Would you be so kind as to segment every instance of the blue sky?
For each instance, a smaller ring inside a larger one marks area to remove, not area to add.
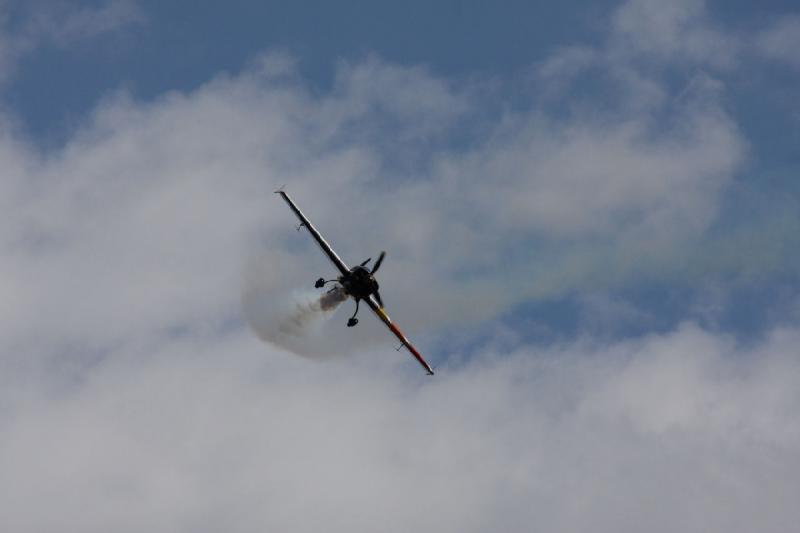
[[[800,11],[790,2],[705,2],[701,0],[490,4],[483,2],[159,2],[128,0],[68,2],[0,2],[0,183],[7,221],[0,232],[0,328],[0,521],[15,531],[263,530],[404,531],[784,531],[799,518],[793,500],[800,489],[800,359],[800,187],[800,109],[795,98],[800,80]],[[388,310],[438,370],[429,380],[366,314],[356,329],[344,328],[351,304],[294,328],[286,325],[313,302],[313,281],[332,269],[272,191],[283,184],[350,265],[388,250],[379,281]]]

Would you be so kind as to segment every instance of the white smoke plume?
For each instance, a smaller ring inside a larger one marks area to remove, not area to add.
[[[347,295],[341,287],[338,286],[318,297],[309,299],[307,295],[297,297],[294,303],[294,311],[277,324],[277,331],[280,336],[304,336],[314,331],[315,326],[319,325],[324,318],[337,308],[339,304],[347,299]]]
[[[252,290],[245,293],[243,300],[244,314],[252,329],[260,339],[301,356],[317,358],[333,355],[332,350],[328,349],[327,343],[320,343],[319,335],[322,325],[348,296],[340,286],[321,294],[305,291],[294,291],[284,295],[268,294]]]

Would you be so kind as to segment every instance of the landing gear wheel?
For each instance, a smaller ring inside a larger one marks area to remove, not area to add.
[[[350,318],[347,323],[347,327],[352,327],[359,323],[357,318]]]
[[[315,283],[315,288],[321,288],[324,286],[325,282],[324,278],[319,278]]]

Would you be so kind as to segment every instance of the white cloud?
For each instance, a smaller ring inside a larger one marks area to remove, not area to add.
[[[40,155],[7,135],[5,187],[12,221],[3,231],[9,257],[2,274],[11,296],[0,311],[6,319],[8,345],[31,343],[43,327],[52,346],[68,341],[107,347],[132,332],[165,332],[194,323],[223,323],[238,316],[241,269],[264,273],[256,291],[262,297],[279,298],[325,273],[328,266],[304,236],[290,233],[291,215],[269,193],[284,183],[350,262],[389,248],[383,283],[392,310],[411,331],[489,318],[532,296],[561,293],[588,284],[611,284],[674,264],[666,256],[701,237],[715,216],[719,197],[744,158],[746,143],[722,104],[724,87],[700,72],[678,93],[605,50],[577,49],[571,58],[554,59],[543,83],[566,83],[583,68],[607,68],[623,89],[620,100],[642,102],[620,110],[601,97],[596,107],[561,116],[547,113],[548,102],[529,112],[508,112],[497,121],[481,115],[482,95],[472,84],[455,85],[421,68],[389,65],[373,57],[361,63],[341,63],[331,94],[309,95],[286,54],[267,54],[240,75],[215,79],[192,93],[171,93],[145,105],[120,96],[106,100],[61,152]],[[467,151],[450,148],[446,140],[477,115],[481,121]],[[391,159],[422,162],[407,168],[389,163]]]
[[[311,98],[300,86],[262,78],[262,70],[231,79],[219,78],[189,95],[171,94],[149,104],[138,104],[121,95],[107,101],[61,151],[41,157],[8,137],[3,184],[11,222],[3,227],[3,283],[14,297],[3,300],[5,347],[46,343],[55,351],[68,342],[99,349],[140,335],[157,336],[188,324],[214,325],[238,318],[243,262],[256,241],[264,241],[270,265],[282,256],[288,259],[285,279],[274,273],[265,281],[270,289],[279,291],[305,286],[330,268],[304,235],[294,233],[292,215],[271,192],[284,182],[330,236],[357,234],[374,208],[380,207],[381,193],[368,191],[376,185],[378,153],[356,131],[358,123],[374,130],[384,119],[412,138],[432,134],[465,106],[461,97],[446,90],[442,82],[417,70],[370,63],[364,66],[372,75],[366,77],[359,67],[350,67],[341,74],[342,89],[327,98]],[[359,246],[354,256],[355,239],[333,239],[351,261],[376,252],[388,233],[385,225],[371,235],[373,246]],[[426,118],[404,112],[406,90],[420,101],[428,96],[436,103],[437,113]],[[292,252],[281,251],[290,233],[294,243]],[[379,91],[370,89],[382,80],[389,80]]]
[[[337,244],[349,250],[399,243],[398,261],[383,272],[415,290],[393,292],[396,313],[412,325],[437,319],[427,306],[438,285],[459,288],[440,271],[417,266],[419,250],[435,249],[437,233],[402,236],[408,217],[429,215],[453,237],[466,219],[447,220],[471,192],[437,196],[440,176],[398,189],[375,178],[377,154],[370,145],[332,146],[332,102],[248,75],[214,81],[189,95],[171,94],[150,105],[112,98],[63,150],[43,159],[6,138],[4,187],[13,222],[3,228],[3,286],[15,297],[3,301],[3,385],[0,399],[0,516],[14,531],[261,530],[429,530],[442,531],[614,530],[780,531],[780,525],[796,518],[788,495],[796,493],[796,361],[789,356],[798,334],[790,329],[747,351],[693,327],[639,341],[602,346],[588,340],[543,352],[525,348],[446,368],[426,382],[406,353],[362,348],[366,339],[384,333],[366,319],[355,333],[343,328],[325,344],[360,346],[361,355],[341,363],[313,364],[261,344],[238,321],[239,270],[249,242],[266,242],[263,282],[272,296],[311,280],[326,265],[303,235],[292,232],[290,215],[270,191],[289,177],[291,190]],[[445,242],[434,266],[465,254],[458,242]],[[492,233],[502,222],[489,207],[474,212]],[[362,218],[385,207],[386,219],[364,227]],[[621,162],[638,145],[622,138]],[[461,294],[464,304],[474,305],[480,293]],[[357,190],[363,195],[348,203],[338,200]],[[363,228],[364,243],[347,237]],[[464,104],[453,94],[455,111]]]
[[[492,317],[535,295],[604,287],[632,275],[671,269],[670,254],[700,238],[713,220],[721,194],[744,157],[745,141],[722,104],[722,84],[700,72],[677,94],[621,59],[613,76],[643,103],[561,115],[539,108],[486,120],[475,87],[459,87],[420,68],[389,65],[376,59],[341,65],[331,94],[311,94],[296,76],[290,56],[272,53],[238,75],[218,77],[190,93],[169,93],[151,102],[137,102],[120,93],[105,100],[61,149],[42,153],[5,131],[0,139],[0,191],[7,223],[0,227],[0,520],[14,531],[332,530],[531,531],[782,531],[797,520],[798,456],[796,329],[789,327],[748,348],[688,324],[667,334],[615,344],[586,338],[548,349],[521,347],[511,354],[486,348],[468,362],[445,361],[435,379],[424,379],[408,355],[391,351],[378,322],[364,319],[355,331],[342,327],[342,312],[307,342],[315,353],[356,352],[347,362],[312,363],[261,343],[243,326],[240,295],[273,304],[331,269],[272,191],[283,183],[350,263],[388,248],[381,289],[394,316],[411,331],[432,333]],[[552,68],[550,80],[567,81],[599,56],[581,53]],[[482,121],[467,150],[452,148],[447,137],[479,114]],[[602,299],[584,302],[624,318],[637,311]],[[388,163],[399,152],[424,162],[410,167]]]
[[[221,337],[200,335],[118,351],[115,357],[84,373],[80,384],[54,393],[19,399],[13,389],[3,388],[3,405],[13,405],[14,417],[4,416],[0,425],[0,512],[7,527],[19,532],[58,528],[62,531],[286,530],[373,531],[585,530],[604,531],[781,531],[799,518],[793,499],[799,484],[800,426],[795,415],[800,405],[796,330],[778,331],[762,343],[746,349],[689,325],[664,335],[606,346],[584,341],[543,352],[524,349],[510,356],[475,360],[459,368],[444,368],[431,380],[415,373],[395,354],[370,352],[346,363],[321,365],[293,359],[257,344],[245,330]]]
[[[455,186],[473,190],[481,212],[488,212],[495,206],[504,225],[553,235],[637,231],[658,232],[661,227],[679,235],[684,224],[701,231],[713,216],[716,193],[730,177],[742,157],[743,147],[734,124],[715,104],[696,106],[691,103],[677,106],[675,125],[650,123],[645,117],[592,120],[588,118],[553,123],[543,117],[525,121],[503,133],[501,142],[460,161],[449,172]],[[492,177],[481,182],[479,175]]]
[[[627,271],[653,250],[700,236],[714,216],[717,197],[741,159],[742,143],[734,123],[718,105],[718,88],[709,80],[696,83],[670,106],[677,118],[665,129],[647,113],[632,111],[618,122],[581,116],[557,119],[535,112],[510,114],[498,123],[483,124],[490,135],[466,153],[439,144],[479,102],[469,86],[460,91],[421,69],[387,65],[375,59],[342,67],[331,95],[309,95],[282,56],[278,57],[281,76],[266,75],[263,63],[237,76],[216,79],[188,94],[170,93],[150,103],[136,103],[121,94],[105,101],[61,150],[43,156],[6,136],[3,186],[11,222],[3,227],[3,282],[12,296],[2,302],[5,346],[30,346],[44,342],[53,350],[69,342],[99,350],[139,335],[164,335],[176,328],[223,324],[238,317],[242,269],[263,273],[255,291],[262,298],[285,298],[290,290],[308,285],[330,268],[307,237],[293,232],[292,216],[271,192],[284,183],[348,261],[355,262],[388,248],[383,281],[388,304],[410,331],[485,319],[533,295],[557,292],[579,286],[608,265],[591,254],[628,253]],[[405,151],[432,161],[416,174],[386,164],[386,158]],[[522,242],[554,242],[567,241],[532,261],[524,248],[511,261],[506,254]],[[330,335],[344,346],[349,336],[337,329]],[[379,338],[376,328],[365,337]]]

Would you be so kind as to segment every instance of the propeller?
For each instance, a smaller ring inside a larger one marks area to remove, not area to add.
[[[359,265],[363,267],[364,266],[370,262],[371,260],[371,258],[368,258],[368,259],[364,261]]]
[[[386,255],[386,251],[381,251],[381,252],[378,258],[371,271],[371,274],[375,274],[381,265]]]

